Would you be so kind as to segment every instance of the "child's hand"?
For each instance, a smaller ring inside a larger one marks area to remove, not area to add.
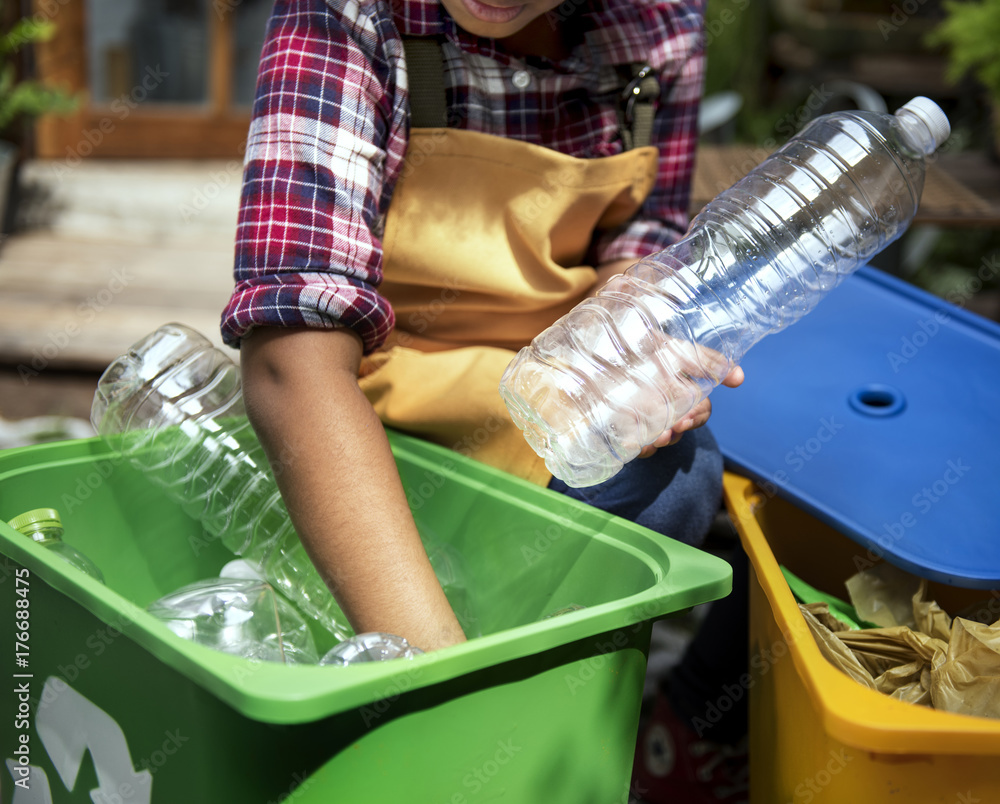
[[[684,432],[703,426],[710,418],[712,407],[711,398],[705,398],[693,408],[679,421],[671,428],[665,431],[651,444],[644,447],[638,457],[643,458],[649,457],[655,453],[658,448],[675,444],[680,440]],[[732,388],[738,387],[744,380],[744,372],[738,365],[721,381],[721,385]]]

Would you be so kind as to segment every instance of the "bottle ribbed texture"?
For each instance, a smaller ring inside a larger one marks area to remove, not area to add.
[[[318,654],[312,634],[303,616],[265,582],[251,579],[212,578],[191,583],[149,604],[146,610],[179,636],[210,648],[249,659],[290,664],[318,664]]]
[[[903,233],[916,212],[923,185],[926,158],[948,137],[947,119],[932,101],[920,98],[892,115],[848,111],[820,117],[735,185],[718,196],[694,220],[686,236],[669,248],[642,260],[564,316],[519,353],[502,378],[500,391],[513,419],[555,476],[574,487],[590,486],[608,479],[709,394],[761,338],[790,326],[812,310],[828,292]]]
[[[100,379],[91,417],[95,430],[193,517],[201,522],[210,540],[215,538],[235,554],[260,567],[262,575],[300,609],[342,641],[355,633],[306,553],[289,518],[266,455],[244,412],[238,367],[197,332],[176,323],[159,328],[110,365]],[[195,541],[191,549],[204,550],[205,542]]]

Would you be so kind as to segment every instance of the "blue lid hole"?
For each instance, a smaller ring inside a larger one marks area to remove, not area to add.
[[[879,417],[892,416],[902,411],[905,407],[905,398],[899,390],[887,385],[877,384],[869,384],[854,391],[849,397],[849,403],[854,410],[865,415]]]

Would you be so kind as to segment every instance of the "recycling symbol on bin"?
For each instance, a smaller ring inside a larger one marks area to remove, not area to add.
[[[35,718],[35,727],[43,747],[67,790],[73,792],[85,754],[90,751],[99,786],[89,793],[93,802],[125,801],[131,804],[147,804],[151,801],[152,777],[149,770],[135,771],[124,733],[112,717],[60,679],[50,676],[45,683]],[[42,767],[30,764],[28,749],[21,751],[20,746],[14,750],[19,756],[5,760],[8,770],[14,781],[13,804],[52,804],[52,795],[48,776]]]

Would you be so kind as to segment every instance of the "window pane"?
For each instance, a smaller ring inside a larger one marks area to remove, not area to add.
[[[120,99],[132,102],[203,104],[208,100],[208,16],[209,0],[87,0],[87,49],[89,61],[89,84],[93,103],[107,103]]]
[[[266,26],[273,4],[273,0],[242,0],[235,9],[235,41],[233,51],[234,64],[233,97],[234,106],[250,107],[253,103],[255,86],[260,56],[265,34]]]

